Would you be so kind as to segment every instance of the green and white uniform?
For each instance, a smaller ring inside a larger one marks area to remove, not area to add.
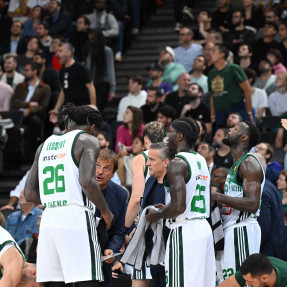
[[[132,275],[132,279],[136,280],[151,279],[152,279],[152,277],[150,271],[150,266],[149,268],[144,260],[142,267],[143,268],[139,271],[133,268]],[[148,159],[148,154],[149,150],[146,150],[141,153],[144,156],[145,160],[145,168],[144,173],[145,181],[146,183],[150,176],[149,173],[149,169],[146,163]]]
[[[10,234],[10,233],[0,226],[0,262],[3,255],[9,248],[14,247],[17,249],[22,256],[24,260],[24,265],[25,263],[25,257],[21,250],[16,242]],[[0,279],[2,278],[2,274],[1,269],[0,267]]]
[[[87,199],[83,191],[79,182],[79,169],[74,153],[74,148],[78,138],[84,132],[80,130],[75,130],[64,134],[52,135],[44,142],[39,156],[38,165],[39,188],[41,201],[46,208],[42,215],[37,257],[37,282],[62,281],[66,283],[96,280],[103,280],[101,253],[97,238],[95,219],[94,220],[95,205]]]
[[[254,214],[237,210],[226,205],[223,205],[222,210],[222,215],[224,234],[224,253],[222,259],[222,266],[223,280],[234,274],[239,268],[245,259],[250,255],[254,253],[259,253],[261,238],[261,230],[257,221],[260,211],[260,206],[256,213]],[[250,156],[254,157],[259,163],[261,167],[262,167],[260,162],[254,154],[247,153],[230,168],[225,183],[225,194],[232,197],[239,198],[244,197],[242,182],[238,179],[240,166],[243,160]],[[261,183],[261,196],[262,194],[263,188],[265,181],[264,169],[262,168],[263,179]]]
[[[189,169],[189,177],[186,182],[186,211],[175,218],[166,220],[166,224],[171,230],[167,243],[165,260],[166,278],[166,286],[171,287],[184,287],[197,286],[206,287],[215,286],[215,263],[213,237],[211,229],[206,219],[210,213],[210,176],[206,162],[202,156],[195,152],[180,152],[175,156],[182,158],[186,163]],[[166,205],[171,201],[169,187],[165,185],[166,191]]]

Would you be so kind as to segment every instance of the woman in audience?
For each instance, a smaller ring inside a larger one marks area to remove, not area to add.
[[[277,187],[280,192],[281,198],[282,198],[282,202],[284,210],[287,210],[287,190],[286,192],[287,186],[287,170],[282,170],[280,174],[279,179],[277,181]]]
[[[144,126],[143,121],[143,117],[141,109],[132,106],[128,106],[124,114],[123,119],[123,125],[119,126],[117,130],[116,144],[115,149],[119,156],[120,157],[126,156],[133,152],[133,148],[132,144],[134,139],[139,135],[142,136],[143,134],[143,130]]]
[[[278,75],[281,72],[285,72],[287,71],[285,66],[282,64],[283,58],[281,52],[277,49],[269,49],[267,52],[266,56],[268,60],[272,63],[273,73],[274,75]]]
[[[87,58],[86,65],[91,73],[96,90],[97,102],[97,106],[102,113],[108,101],[111,101],[115,96],[116,83],[115,76],[114,59],[113,52],[111,48],[105,45],[105,39],[100,29],[96,29],[95,32],[91,33],[90,34],[91,47]]]
[[[279,116],[285,112],[287,111],[287,72],[280,72],[277,76],[275,81],[276,85],[276,91],[270,94],[269,99],[269,105],[271,113],[274,116]]]
[[[24,36],[29,37],[35,37],[38,24],[41,22],[42,12],[42,7],[38,5],[35,5],[31,11],[30,16],[31,18],[27,21],[25,22],[23,26],[23,30],[22,37]]]

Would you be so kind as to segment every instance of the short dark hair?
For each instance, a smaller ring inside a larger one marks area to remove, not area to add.
[[[143,137],[147,137],[151,142],[151,143],[162,142],[162,141],[164,137],[164,129],[163,124],[160,123],[156,121],[154,121],[145,125],[143,132]]]
[[[118,155],[113,151],[109,149],[101,149],[99,154],[98,159],[102,159],[106,161],[110,161],[113,162],[114,166],[113,171],[114,173],[118,168]]]
[[[202,54],[198,55],[197,55],[195,59],[199,57],[202,57],[204,60],[204,65],[206,66],[207,65],[207,61],[204,55]]]
[[[232,114],[237,115],[239,117],[239,121],[242,122],[243,120],[242,115],[241,117],[240,113],[236,112],[231,112],[229,113],[227,118]]]
[[[173,121],[176,117],[176,112],[174,108],[170,105],[164,105],[158,109],[158,113],[160,113],[166,117],[169,118],[171,118]]]
[[[191,83],[190,83],[188,87],[193,86],[191,85],[196,85],[198,87],[198,91],[203,94],[204,94],[203,89],[198,83],[193,82]]]
[[[111,142],[111,141],[110,137],[108,133],[104,131],[101,131],[97,134],[102,134],[106,141]]]
[[[203,144],[209,145],[208,146],[208,151],[211,152],[213,151],[214,153],[215,151],[214,147],[208,142],[206,141],[202,141],[197,145],[199,146]]]
[[[252,50],[252,47],[249,43],[245,42],[243,42],[239,44],[238,49],[239,52],[239,48],[242,46],[247,46],[248,48],[248,50],[251,54]]]
[[[217,44],[214,46],[217,46],[219,51],[219,52],[224,54],[224,58],[226,61],[229,55],[229,50],[222,44]]]
[[[151,85],[148,89],[148,91],[155,91],[156,93],[156,97],[158,98],[162,97],[162,92],[160,88],[152,86]]]
[[[49,30],[50,32],[50,26],[46,21],[42,21],[37,25],[40,26],[38,25],[43,25],[45,29],[45,30]]]
[[[67,103],[67,104],[63,106],[62,110],[59,114],[59,115],[64,123],[65,128],[68,128],[69,124],[70,121],[74,122],[76,125],[83,126],[90,126],[94,124],[96,129],[100,130],[102,127],[102,116],[100,112],[91,107],[87,105],[77,106],[71,103]]]
[[[90,26],[91,22],[90,22],[89,18],[84,15],[82,15],[78,17],[77,20],[80,18],[83,18],[84,20],[85,25],[86,25]]]
[[[228,133],[228,129],[224,127],[221,127],[216,130],[222,130],[223,132],[225,137],[227,137]]]
[[[244,17],[245,19],[245,14],[243,10],[241,9],[235,9],[232,11],[232,15],[235,13],[240,12],[241,17]]]
[[[140,85],[143,85],[144,83],[143,77],[139,75],[132,75],[128,78],[130,79],[134,82],[136,82]]]
[[[271,26],[278,32],[278,28],[279,29],[277,24],[273,22],[265,22],[264,26],[268,25]]]
[[[249,273],[253,278],[256,277],[266,274],[270,275],[272,273],[273,269],[272,263],[270,261],[264,254],[256,253],[247,257],[240,267],[240,272],[242,275],[246,275]]]
[[[287,20],[285,19],[286,20],[282,20],[279,22],[279,26],[282,25],[286,26],[284,27],[287,28]]]
[[[252,80],[251,84],[252,86],[255,81],[257,77],[257,74],[255,70],[254,72],[254,70],[250,68],[246,68],[245,70],[244,68],[244,71],[247,77],[247,79],[252,79]]]
[[[40,68],[39,64],[38,64],[34,62],[30,62],[32,63],[28,63],[24,66],[30,66],[33,72],[34,71],[36,70],[37,72],[37,76],[39,76],[40,72]]]
[[[266,54],[266,56],[271,55],[273,55],[277,60],[277,62],[275,64],[281,63],[283,58],[282,55],[282,53],[277,49],[272,48],[268,50]]]
[[[149,150],[153,149],[156,150],[160,150],[160,156],[161,160],[169,159],[170,160],[174,158],[175,154],[169,149],[167,144],[162,142],[159,142],[151,144]]]
[[[244,122],[248,127],[245,131],[247,134],[249,138],[249,141],[248,146],[249,150],[253,147],[255,147],[258,143],[260,135],[259,131],[256,126],[251,123],[252,122],[246,121]]]

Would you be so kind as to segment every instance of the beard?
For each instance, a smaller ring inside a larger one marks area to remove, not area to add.
[[[228,134],[228,137],[224,138],[222,141],[222,143],[232,148],[233,147],[234,147],[238,145],[238,141],[241,136],[241,134],[238,134],[236,135],[232,137],[231,138]]]
[[[188,99],[190,102],[194,101],[200,97],[196,94],[192,94],[188,93]]]

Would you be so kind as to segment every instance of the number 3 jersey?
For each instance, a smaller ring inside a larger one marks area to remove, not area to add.
[[[170,219],[166,221],[166,225],[169,226],[174,222],[178,222],[186,219],[203,218],[208,218],[210,209],[210,174],[205,160],[202,156],[195,152],[181,152],[175,155],[184,160],[187,164],[189,173],[188,178],[186,181],[186,208],[185,212],[179,215],[175,218]],[[166,192],[166,204],[168,204],[171,200],[169,188],[165,186]]]
[[[70,205],[76,205],[85,207],[95,212],[95,207],[93,203],[89,201],[83,191],[79,182],[79,168],[74,154],[74,150],[78,137],[84,132],[80,130],[75,130],[64,134],[55,134],[51,136],[44,142],[39,155],[38,165],[39,188],[41,201],[44,206],[49,208]]]
[[[229,170],[225,183],[225,194],[232,197],[240,198],[244,197],[242,182],[238,178],[240,166],[243,160],[249,156],[254,157],[259,163],[262,169],[262,173],[261,192],[260,199],[262,194],[265,181],[265,174],[262,166],[260,162],[254,154],[250,153],[247,153],[241,157],[240,160],[235,163]],[[250,212],[246,212],[237,210],[226,205],[223,205],[222,209],[222,213],[223,227],[225,229],[232,225],[246,220],[253,221],[257,222],[257,218],[260,212],[260,207],[254,215]]]

